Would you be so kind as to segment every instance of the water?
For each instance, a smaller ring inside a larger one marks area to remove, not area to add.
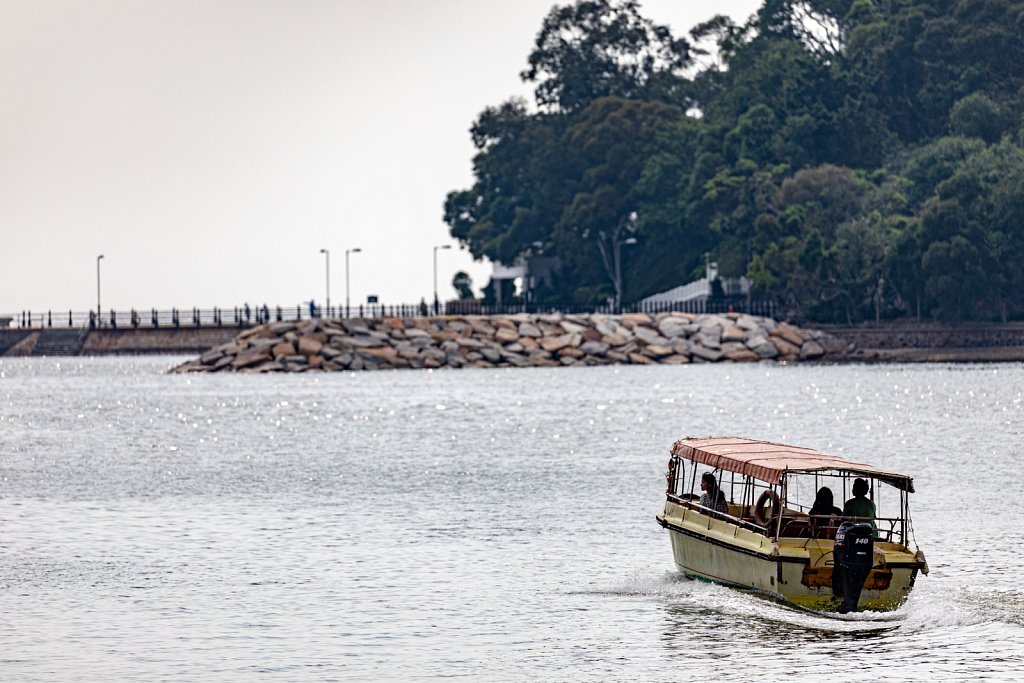
[[[0,370],[0,679],[25,681],[304,680],[655,680],[781,678],[1014,678],[1024,671],[1022,448],[1024,444],[1024,365],[789,366],[747,365],[367,373],[294,376],[168,375],[163,371],[181,358],[3,359]],[[653,519],[663,500],[665,463],[675,438],[731,433],[804,445],[914,474],[913,521],[932,568],[900,611],[835,617],[815,614],[733,590],[683,579],[674,569],[666,533]]]

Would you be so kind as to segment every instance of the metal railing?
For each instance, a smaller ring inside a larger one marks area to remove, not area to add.
[[[273,322],[293,322],[323,317],[336,318],[423,317],[437,315],[499,315],[559,313],[570,314],[662,313],[676,311],[694,314],[705,314],[734,312],[773,317],[777,309],[772,301],[730,302],[701,301],[648,303],[623,305],[618,312],[611,305],[599,305],[516,303],[500,306],[482,304],[479,300],[445,302],[432,306],[425,304],[371,304],[355,306],[333,306],[328,309],[309,305],[281,306],[236,306],[232,307],[110,310],[97,317],[94,311],[24,311],[14,314],[0,315],[0,326],[25,329],[60,328],[95,329],[137,329],[221,327],[230,326],[241,327]]]

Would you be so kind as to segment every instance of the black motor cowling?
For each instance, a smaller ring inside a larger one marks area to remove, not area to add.
[[[873,552],[874,530],[871,524],[844,522],[837,531],[834,545],[833,594],[844,599],[839,611],[845,613],[856,611],[859,598],[868,575],[873,565]]]

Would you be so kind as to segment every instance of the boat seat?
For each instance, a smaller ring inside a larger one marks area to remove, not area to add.
[[[792,517],[784,516],[780,535],[784,537],[807,538],[812,538],[809,520],[805,517]]]

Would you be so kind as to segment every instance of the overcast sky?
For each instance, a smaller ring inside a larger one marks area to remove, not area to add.
[[[350,257],[350,294],[353,305],[376,293],[384,303],[413,303],[433,297],[433,246],[452,245],[437,255],[440,297],[452,297],[451,277],[460,268],[470,273],[477,291],[487,282],[490,266],[458,250],[441,218],[446,193],[472,185],[470,126],[483,108],[532,91],[518,79],[551,0],[354,0],[275,2],[259,0],[0,0],[0,313],[95,308],[97,255],[102,254],[102,308],[231,307],[245,302],[290,305],[326,296],[325,248],[330,250],[330,297],[335,306],[345,300],[345,249],[362,248]],[[743,20],[761,4],[758,0],[643,0],[643,14],[682,33],[718,12]]]

